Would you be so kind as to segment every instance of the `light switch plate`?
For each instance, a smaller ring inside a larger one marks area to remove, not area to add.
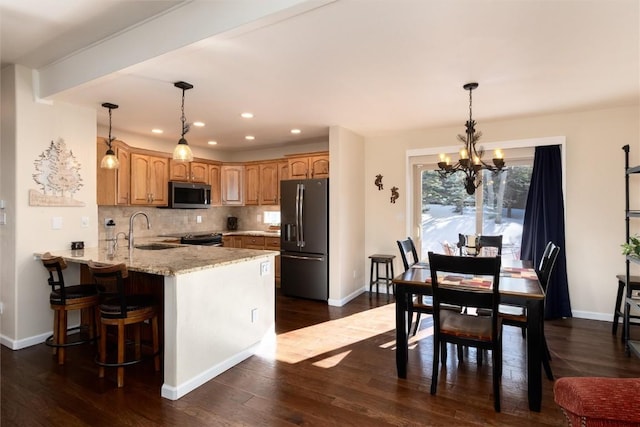
[[[89,217],[87,216],[82,216],[81,219],[81,225],[84,229],[85,228],[89,227]]]
[[[266,261],[265,261],[260,264],[261,271],[260,274],[262,275],[266,275],[269,273],[270,269],[270,262]]]
[[[63,228],[63,218],[61,217],[55,216],[57,217],[52,217],[51,224],[52,229],[55,230],[59,230]]]

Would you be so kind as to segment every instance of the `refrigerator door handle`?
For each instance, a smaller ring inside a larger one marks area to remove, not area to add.
[[[305,247],[304,228],[304,216],[303,212],[304,202],[305,184],[299,184],[300,188],[300,193],[299,214],[300,218],[299,223],[300,224],[299,229],[299,247]]]
[[[300,237],[299,233],[300,227],[300,211],[299,213],[300,207],[300,184],[296,184],[296,189],[295,212],[295,232],[296,246],[299,247],[300,245]]]
[[[294,255],[290,255],[280,254],[281,258],[296,259],[306,260],[317,261],[323,261],[325,257],[316,257],[306,256]]]

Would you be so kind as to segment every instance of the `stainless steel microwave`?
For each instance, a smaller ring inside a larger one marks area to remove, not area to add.
[[[211,186],[203,183],[191,183],[171,181],[169,183],[169,208],[180,208],[184,209],[209,208],[211,205]]]

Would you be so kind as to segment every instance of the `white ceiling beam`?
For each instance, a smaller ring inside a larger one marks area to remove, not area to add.
[[[66,90],[109,75],[144,61],[203,40],[232,31],[248,31],[271,24],[325,5],[337,0],[269,0],[197,1],[187,3],[79,51],[36,71],[38,75],[39,87],[35,88],[37,98],[46,98]]]

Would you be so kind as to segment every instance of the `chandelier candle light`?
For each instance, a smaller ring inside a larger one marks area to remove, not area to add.
[[[494,151],[493,165],[486,163],[482,158],[484,151],[482,147],[476,147],[476,144],[482,135],[481,131],[476,133],[475,128],[476,123],[472,118],[472,91],[478,87],[478,83],[474,82],[465,84],[463,88],[469,91],[469,119],[466,123],[466,135],[458,134],[458,138],[464,145],[460,152],[460,158],[457,163],[451,166],[450,159],[444,154],[440,154],[440,160],[438,163],[440,177],[444,178],[457,172],[461,172],[465,173],[464,184],[466,190],[469,195],[473,195],[476,188],[481,184],[481,179],[479,173],[484,169],[496,173],[501,171],[505,165],[502,152],[498,149]]]
[[[119,165],[119,162],[112,148],[112,143],[116,138],[111,136],[112,124],[112,110],[118,108],[119,106],[115,104],[106,102],[101,105],[109,110],[109,133],[108,138],[106,141],[108,148],[104,156],[101,161],[100,167],[104,169],[118,169]]]
[[[174,83],[174,86],[182,90],[181,120],[182,126],[181,137],[173,152],[173,159],[179,161],[189,162],[193,161],[193,154],[184,136],[190,129],[190,125],[186,121],[184,110],[185,91],[193,88],[192,84],[182,81]]]

